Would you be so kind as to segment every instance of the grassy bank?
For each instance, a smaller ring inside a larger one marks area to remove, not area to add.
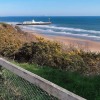
[[[37,65],[25,63],[17,63],[13,62],[16,64],[27,70],[31,71],[31,72],[36,74],[56,84],[62,87],[71,91],[76,94],[81,96],[89,100],[100,100],[100,76],[92,76],[90,77],[81,75],[77,73],[68,72],[55,69],[48,67],[37,66]]]

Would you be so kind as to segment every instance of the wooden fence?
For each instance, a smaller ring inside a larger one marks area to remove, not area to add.
[[[87,100],[83,98],[67,90],[56,85],[55,84],[48,81],[43,78],[41,78],[41,77],[26,70],[18,66],[13,64],[6,60],[2,58],[0,58],[0,65],[6,69],[12,72],[20,77],[33,84],[37,86],[45,91],[49,94],[59,99],[60,100]]]

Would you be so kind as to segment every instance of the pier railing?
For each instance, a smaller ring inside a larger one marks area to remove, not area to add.
[[[2,71],[0,75],[0,100],[87,100],[77,95],[62,88],[42,78],[37,75],[30,72],[20,67],[13,64],[8,61],[1,58],[0,59],[0,65],[4,69],[1,69],[1,67],[0,68],[1,72]]]

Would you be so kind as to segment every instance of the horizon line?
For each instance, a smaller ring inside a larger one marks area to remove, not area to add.
[[[10,16],[6,15],[8,16],[0,16],[1,17],[100,17],[100,15],[47,15],[49,16],[45,15],[15,15],[17,16],[13,15],[8,15]]]

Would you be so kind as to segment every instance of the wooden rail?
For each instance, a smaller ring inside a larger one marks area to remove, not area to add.
[[[56,85],[55,84],[48,81],[43,78],[41,78],[41,77],[26,70],[16,65],[15,65],[4,59],[0,58],[0,65],[6,69],[10,71],[24,79],[35,85],[39,87],[45,91],[53,96],[58,98],[60,100],[87,100],[83,98],[67,90]]]

